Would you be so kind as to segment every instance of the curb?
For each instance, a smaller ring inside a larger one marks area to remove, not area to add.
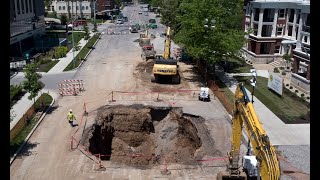
[[[49,109],[51,108],[55,101],[55,99],[50,95],[53,99],[51,103],[46,110],[41,116],[37,123],[33,128],[29,134],[24,141],[22,145],[21,144],[19,148],[10,160],[10,166],[12,163],[16,158],[18,154],[19,154],[23,147],[29,139],[36,129],[40,123],[41,123]]]
[[[84,58],[85,59],[81,61],[77,68],[76,68],[70,71],[77,70],[79,67],[80,69],[80,67],[84,62],[87,57],[91,52],[93,49],[91,48]],[[97,40],[92,47],[96,47],[95,46],[101,37],[102,35],[102,33],[101,33]]]
[[[17,75],[18,73],[19,72],[15,72],[14,75],[10,76],[10,80],[11,79]]]

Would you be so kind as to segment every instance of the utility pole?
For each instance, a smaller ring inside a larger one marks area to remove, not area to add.
[[[251,100],[253,104],[254,100],[253,102],[254,90],[254,89],[256,85],[256,75],[257,77],[256,70],[254,69],[250,69],[250,71],[252,75],[253,78],[250,80],[250,84],[251,84],[253,88],[252,92],[251,96],[252,94],[252,100]]]
[[[96,2],[94,1],[93,1],[94,13],[93,11],[94,19],[94,24],[95,22],[95,6]]]
[[[74,49],[74,35],[73,30],[74,32],[74,18],[73,14],[74,16],[73,11],[73,1],[75,0],[72,0],[72,45],[73,59],[72,58],[73,64],[73,68],[75,68],[75,64]]]

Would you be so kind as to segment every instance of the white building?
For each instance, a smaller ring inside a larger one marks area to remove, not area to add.
[[[310,73],[309,69],[310,61],[310,0],[254,0],[252,1],[246,1],[244,9],[243,26],[244,31],[252,30],[252,32],[247,36],[248,42],[243,49],[244,55],[246,59],[254,63],[269,63],[278,59],[282,59],[282,56],[287,53],[292,57],[291,59],[293,63],[292,72],[291,84],[302,90],[309,92],[310,88]]]
[[[51,5],[49,9],[48,8],[48,12],[51,12],[56,11],[57,15],[57,16],[61,16],[63,14],[70,18],[73,16],[74,18],[78,17],[79,18],[83,18],[90,19],[93,17],[94,7],[94,2],[93,2],[90,0],[73,1],[63,0],[53,0]]]

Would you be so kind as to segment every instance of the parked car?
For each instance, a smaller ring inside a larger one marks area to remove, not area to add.
[[[144,13],[145,16],[148,16],[148,13]]]
[[[157,24],[153,23],[151,23],[147,26],[152,29],[153,29],[157,28]]]
[[[122,19],[118,19],[116,22],[116,24],[123,24],[123,20]]]
[[[128,22],[128,18],[127,17],[123,17],[123,21],[126,22]]]
[[[154,19],[149,19],[149,23],[156,23],[156,20]]]
[[[142,11],[139,11],[138,14],[142,14]]]
[[[133,33],[138,33],[138,30],[136,26],[133,26],[129,28],[130,32]]]

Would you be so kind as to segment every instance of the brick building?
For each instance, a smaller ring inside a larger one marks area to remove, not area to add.
[[[309,69],[310,61],[310,0],[254,0],[252,1],[245,1],[243,21],[243,30],[251,33],[246,37],[248,41],[242,49],[243,54],[246,59],[254,63],[270,63],[277,60],[282,60],[282,55],[287,54],[291,55],[292,66],[292,73],[291,84],[304,91],[309,92],[310,88],[310,73]]]

